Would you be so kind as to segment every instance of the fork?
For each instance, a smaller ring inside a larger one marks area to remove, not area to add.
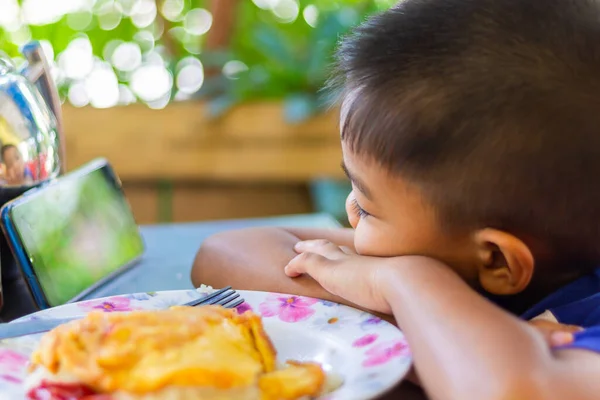
[[[71,317],[58,319],[43,319],[20,322],[16,322],[0,324],[0,340],[12,338],[45,332],[53,329],[65,323],[84,318],[84,316]],[[219,305],[228,308],[233,308],[237,307],[243,303],[244,299],[239,294],[229,286],[216,291],[208,295],[181,305],[193,307],[204,305]]]

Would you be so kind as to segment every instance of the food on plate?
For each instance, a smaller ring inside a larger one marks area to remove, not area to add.
[[[29,399],[42,400],[134,400],[166,399],[170,400],[191,399],[216,400],[285,400],[314,398],[321,394],[325,386],[325,374],[321,366],[315,363],[290,362],[283,368],[276,368],[276,351],[264,330],[260,317],[252,312],[241,313],[216,306],[199,307],[176,307],[161,311],[137,311],[126,313],[112,313],[92,312],[85,318],[60,326],[44,335],[37,349],[32,356],[26,385]]]

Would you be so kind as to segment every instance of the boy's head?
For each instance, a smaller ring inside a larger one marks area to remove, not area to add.
[[[8,169],[12,168],[15,166],[23,163],[22,157],[16,146],[11,144],[3,145],[0,149],[0,156],[2,160]]]
[[[6,173],[4,178],[6,179],[7,183],[17,185],[22,184],[25,176],[25,164],[22,156],[17,147],[9,144],[10,145],[5,145],[0,148],[0,156],[6,168]]]
[[[336,82],[343,88],[341,131],[345,166],[355,185],[347,207],[352,225],[356,228],[357,251],[373,255],[424,254],[444,260],[472,284],[497,295],[517,294],[527,287],[552,288],[591,270],[600,260],[600,2],[595,0],[405,0],[390,10],[368,20],[339,46]],[[365,216],[359,207],[374,215]]]

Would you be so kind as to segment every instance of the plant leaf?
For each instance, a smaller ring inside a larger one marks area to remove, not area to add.
[[[299,123],[305,121],[315,114],[317,110],[317,106],[315,98],[313,95],[305,94],[295,94],[286,98],[284,102],[284,114],[287,121],[291,123]]]
[[[222,116],[228,111],[235,105],[237,104],[237,100],[233,97],[229,95],[225,94],[217,97],[209,101],[207,110],[209,118],[217,118]]]

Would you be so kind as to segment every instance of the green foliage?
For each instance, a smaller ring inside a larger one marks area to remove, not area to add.
[[[248,66],[248,70],[228,82],[229,90],[224,90],[224,96],[231,97],[238,101],[250,101],[258,99],[283,99],[285,103],[285,112],[289,122],[300,122],[320,110],[323,102],[319,94],[328,75],[332,61],[331,57],[340,36],[362,20],[365,16],[378,10],[381,5],[373,1],[345,1],[335,2],[323,0],[300,1],[300,10],[306,10],[306,6],[318,10],[319,15],[314,27],[309,25],[301,15],[291,23],[281,23],[271,11],[258,9],[251,1],[241,2],[235,34],[231,44],[231,56],[242,61]]]
[[[148,0],[81,0],[82,4],[94,5],[74,10],[70,10],[50,23],[41,25],[13,24],[9,26],[0,19],[0,48],[13,56],[18,56],[18,46],[30,38],[48,41],[52,46],[56,59],[76,37],[88,36],[96,59],[111,62],[111,52],[120,41],[137,43],[142,51],[144,62],[154,53],[159,55],[175,79],[181,68],[181,61],[191,56],[199,59],[205,68],[222,69],[225,73],[205,79],[201,89],[192,96],[208,98],[211,102],[210,109],[215,116],[222,114],[232,106],[241,102],[276,99],[284,101],[286,115],[290,122],[299,122],[319,111],[324,106],[319,95],[330,69],[331,56],[339,38],[368,15],[390,6],[396,0],[286,0],[289,9],[278,10],[276,4],[284,4],[279,0],[239,0],[230,47],[219,54],[202,50],[206,34],[189,28],[188,13],[209,7],[207,0],[161,0],[157,2],[160,14],[149,24],[141,24],[132,16],[144,4],[148,6]],[[130,87],[132,71],[122,71],[112,65],[119,83],[125,87]],[[61,93],[65,96],[75,80],[62,77],[58,82]],[[189,98],[189,93],[179,96],[175,87],[170,97]],[[18,2],[24,9],[26,0],[22,0]]]

